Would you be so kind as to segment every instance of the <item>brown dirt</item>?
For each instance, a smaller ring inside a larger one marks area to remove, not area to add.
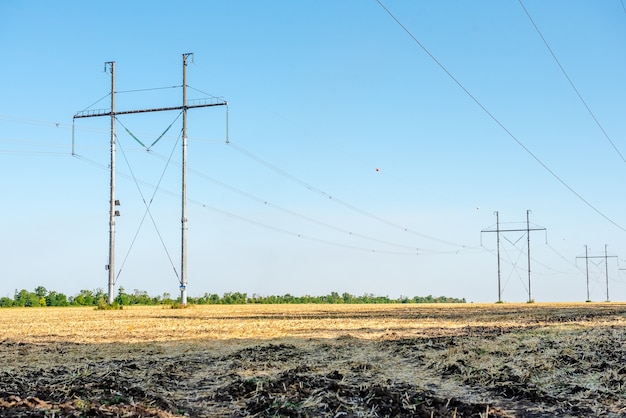
[[[626,417],[626,304],[535,305],[393,306],[288,306],[198,307],[190,309],[135,308],[116,312],[85,309],[2,309],[0,315],[0,412],[1,417],[175,417],[179,416],[202,417],[399,417]]]

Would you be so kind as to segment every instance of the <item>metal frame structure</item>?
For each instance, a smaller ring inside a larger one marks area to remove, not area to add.
[[[588,251],[588,247],[589,246],[585,245],[585,256],[579,256],[575,259],[580,259],[584,258],[586,263],[586,273],[587,295],[587,302],[591,301],[590,297],[589,280],[589,267],[588,265],[589,259],[601,258],[605,258],[605,272],[606,294],[606,302],[610,302],[609,293],[609,288],[608,265],[608,258],[618,258],[618,256],[608,256],[608,245],[605,244],[604,255],[589,255]]]
[[[110,196],[109,219],[109,261],[106,267],[108,271],[108,303],[112,304],[114,300],[115,274],[115,217],[120,215],[116,208],[120,203],[115,198],[115,119],[116,115],[182,110],[183,117],[182,138],[182,178],[181,227],[181,273],[180,280],[181,302],[183,306],[187,304],[187,203],[187,109],[228,105],[226,101],[215,98],[197,100],[189,104],[187,98],[187,87],[186,70],[189,58],[193,56],[193,53],[183,53],[182,58],[183,63],[182,74],[182,106],[120,111],[115,110],[115,61],[105,62],[105,71],[110,68],[111,78],[111,105],[110,110],[85,110],[74,115],[73,119],[95,117],[110,116],[111,120],[110,155]]]
[[[494,232],[497,234],[497,247],[498,269],[498,303],[502,303],[501,294],[501,278],[500,245],[500,233],[505,232],[527,232],[527,248],[528,270],[528,301],[529,303],[533,302],[531,291],[531,267],[530,244],[530,231],[545,231],[547,228],[530,228],[529,215],[531,211],[527,209],[526,214],[526,228],[522,229],[521,228],[511,229],[500,229],[499,215],[498,211],[495,211],[496,219],[496,230],[488,229],[482,230],[481,233]]]

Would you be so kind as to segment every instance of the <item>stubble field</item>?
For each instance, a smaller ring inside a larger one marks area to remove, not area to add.
[[[175,309],[159,307],[132,307],[119,311],[101,311],[90,308],[46,308],[0,309],[0,417],[118,416],[123,417],[223,417],[265,416],[304,417],[622,417],[626,415],[626,304],[612,303],[585,304],[343,305],[214,305]]]

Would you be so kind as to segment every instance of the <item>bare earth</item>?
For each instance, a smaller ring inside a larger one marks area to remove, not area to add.
[[[133,307],[118,311],[99,311],[92,308],[46,308],[0,309],[0,417],[67,417],[90,416],[147,417],[235,417],[254,416],[309,417],[626,417],[626,304],[612,303],[583,304],[425,305],[269,305],[201,306],[182,309],[155,307]]]

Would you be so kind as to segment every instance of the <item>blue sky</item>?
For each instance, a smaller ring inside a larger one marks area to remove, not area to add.
[[[532,298],[537,301],[585,301],[586,295],[585,244],[596,257],[608,246],[610,300],[626,300],[626,217],[624,211],[626,60],[626,10],[622,1],[416,1],[228,1],[152,2],[148,9],[143,2],[84,3],[9,0],[0,3],[0,171],[3,187],[0,296],[12,296],[15,289],[43,287],[71,294],[107,286],[109,172],[109,118],[76,119],[72,157],[72,117],[78,110],[109,108],[110,74],[103,71],[105,61],[116,61],[116,109],[125,110],[181,105],[182,53],[195,53],[186,71],[189,99],[213,95],[228,100],[228,130],[226,107],[191,109],[188,114],[189,155],[188,194],[189,294],[224,293],[319,295],[333,291],[375,295],[446,295],[478,302],[497,301],[496,233],[480,233],[495,228],[497,210],[504,229],[524,228],[528,209],[532,226],[547,229],[530,233]],[[180,258],[180,118],[176,112],[118,116],[117,197],[122,203],[116,237],[117,287],[177,295]],[[526,234],[513,232],[501,234],[503,301],[522,302],[528,299]],[[593,258],[589,265],[591,300],[606,300],[604,259]],[[156,139],[174,123],[149,154],[123,128],[147,143]],[[150,217],[140,224],[151,196]]]

